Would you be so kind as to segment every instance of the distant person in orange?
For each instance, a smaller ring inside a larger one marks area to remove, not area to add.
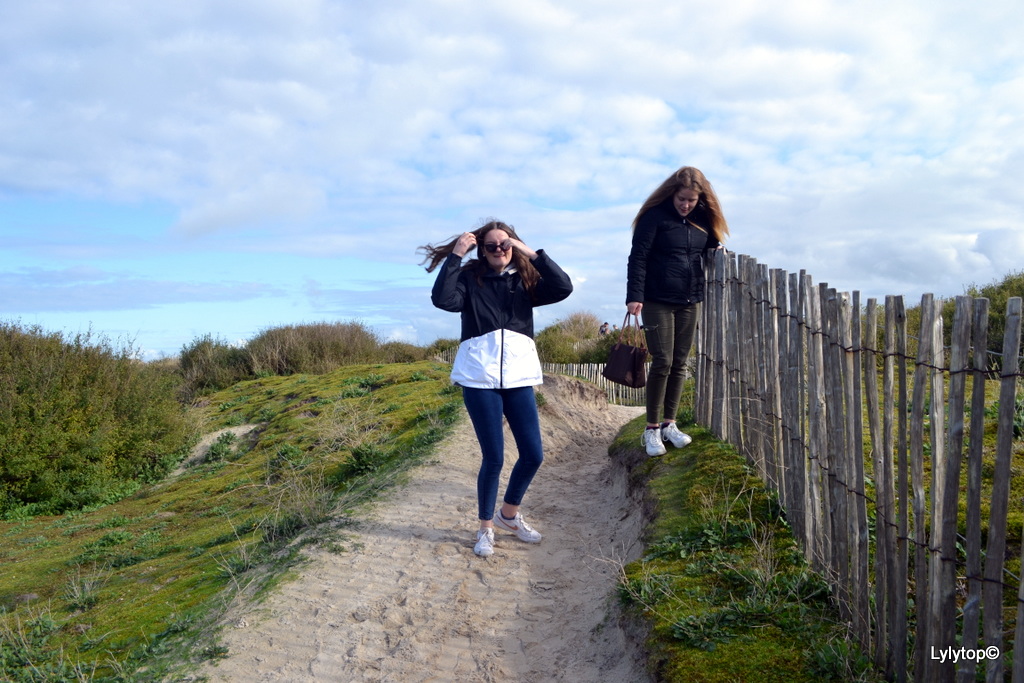
[[[666,454],[665,440],[680,448],[691,442],[691,437],[678,429],[675,422],[684,381],[685,363],[694,338],[700,303],[704,298],[706,265],[710,252],[720,247],[729,232],[717,195],[702,171],[692,167],[682,167],[666,179],[642,204],[633,222],[632,247],[628,259],[626,305],[629,314],[642,315],[644,331],[652,361],[646,384],[647,426],[641,440],[649,457]]]

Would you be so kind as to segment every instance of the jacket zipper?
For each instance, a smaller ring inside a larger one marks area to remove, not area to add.
[[[501,348],[499,362],[499,388],[503,389],[505,388],[504,381],[504,371],[505,367],[504,363],[505,347],[504,335],[505,330],[503,326],[501,329]]]
[[[506,327],[511,317],[510,309],[512,309],[515,296],[515,284],[510,274],[503,273],[501,277],[506,281],[502,283],[502,291],[506,293],[506,299],[503,303],[502,319],[501,324],[501,349],[499,357],[499,388],[505,389],[504,375],[505,365],[504,359],[506,349],[505,336]]]

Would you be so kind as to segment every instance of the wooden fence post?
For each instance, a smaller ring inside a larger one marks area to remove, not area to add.
[[[1002,635],[1003,626],[1002,613],[1003,588],[1002,577],[1006,545],[1006,527],[1010,476],[1012,431],[1006,436],[1004,426],[1012,430],[1012,416],[1015,379],[1012,373],[1007,380],[1007,363],[1013,364],[1015,360],[1014,341],[1010,332],[1014,323],[1014,313],[1019,338],[1020,320],[1020,298],[1008,300],[1007,309],[1006,334],[1004,338],[1003,370],[1000,391],[1000,410],[990,507],[988,540],[985,557],[983,599],[983,629],[985,646],[1003,648]],[[1003,680],[1003,662],[1001,658],[994,660],[987,660],[986,681],[996,683]]]
[[[829,508],[828,499],[829,491],[822,481],[826,474],[828,441],[827,433],[825,392],[821,301],[810,282],[810,276],[806,276],[804,282],[804,294],[808,308],[807,322],[808,326],[807,381],[808,388],[807,403],[809,477],[812,509],[810,513],[809,527],[812,543],[812,567],[834,581],[829,562],[831,555],[830,533],[824,533]]]
[[[915,584],[915,606],[917,617],[917,630],[915,636],[915,672],[927,671],[926,646],[930,641],[929,624],[927,608],[929,601],[928,595],[927,514],[927,503],[924,486],[924,432],[928,382],[933,336],[931,332],[936,316],[933,294],[924,294],[921,303],[921,329],[914,375],[910,425],[910,458],[913,493],[913,529]]]
[[[806,547],[804,520],[805,507],[804,496],[804,463],[799,415],[798,367],[800,360],[797,349],[798,326],[795,301],[790,301],[796,282],[795,276],[791,275],[787,278],[784,273],[779,273],[777,285],[777,298],[779,322],[780,371],[780,403],[781,417],[779,438],[782,451],[782,475],[784,483],[786,514],[795,536],[802,549]]]
[[[873,457],[872,472],[876,484],[875,493],[876,544],[874,570],[875,623],[874,644],[874,659],[876,668],[885,672],[889,666],[888,650],[891,625],[889,611],[889,605],[894,588],[892,559],[895,551],[893,517],[894,497],[891,460],[891,450],[887,450],[880,420],[881,407],[878,388],[879,360],[882,356],[878,349],[878,308],[876,299],[868,298],[864,336],[868,340],[864,347],[863,369],[869,434]]]
[[[941,351],[934,357],[932,375],[932,483],[931,487],[932,507],[929,572],[928,668],[926,672],[930,680],[954,681],[956,665],[950,660],[935,660],[934,653],[956,645],[955,598],[956,525],[958,509],[960,461],[962,452],[964,391],[970,335],[970,298],[958,297],[956,304],[949,370],[951,374],[948,435],[942,435],[945,403],[941,367],[945,364]],[[942,347],[941,317],[934,328],[933,347]]]
[[[796,496],[800,502],[801,509],[793,516],[799,515],[798,528],[802,530],[801,538],[805,555],[809,559],[813,544],[810,517],[813,513],[809,481],[811,462],[804,447],[807,442],[807,406],[806,357],[807,352],[806,325],[807,310],[802,281],[805,274],[802,270],[800,274],[791,274],[788,283],[790,303],[790,328],[789,367],[787,373],[791,419],[790,428],[791,447],[793,460],[792,468],[795,475]]]
[[[839,296],[835,290],[822,283],[819,288],[822,305],[822,324],[825,398],[826,404],[825,416],[826,420],[827,445],[823,461],[828,483],[829,505],[825,508],[828,515],[832,551],[830,559],[837,595],[837,601],[841,617],[846,620],[852,620],[850,588],[850,568],[848,510],[848,481],[846,475],[849,457],[846,447],[845,422],[843,402],[844,396],[843,386]]]
[[[980,298],[974,300],[974,310],[972,332],[973,350],[972,394],[969,449],[967,459],[967,499],[965,552],[966,556],[967,597],[963,609],[963,629],[962,644],[965,649],[975,650],[978,646],[981,609],[982,589],[981,523],[983,438],[976,438],[984,433],[985,388],[988,370],[987,356],[989,300]],[[962,662],[958,676],[959,683],[974,683],[977,663],[972,657]]]
[[[743,315],[744,295],[736,256],[731,254],[727,264],[727,326],[725,331],[728,354],[726,358],[728,375],[727,388],[728,393],[727,412],[725,423],[725,440],[733,445],[744,457],[749,457],[744,448],[742,425],[743,400],[745,391],[742,373],[744,361],[743,328]]]
[[[997,450],[1003,448],[1012,450],[1013,432],[1013,419],[1016,408],[1016,389],[1021,372],[1019,361],[1021,348],[1022,300],[1018,296],[1008,300],[1003,351],[1003,365],[1000,396],[1000,413],[997,437]],[[1018,586],[1015,635],[1012,659],[1012,683],[1024,683],[1024,580]]]
[[[762,289],[764,301],[764,334],[766,355],[765,362],[765,442],[764,446],[767,469],[771,478],[771,488],[779,494],[780,501],[785,499],[781,484],[782,469],[781,426],[781,403],[780,342],[777,295],[778,287],[779,271],[775,270],[770,271],[763,266],[764,284]]]
[[[907,679],[907,648],[908,630],[907,613],[909,592],[910,532],[909,461],[908,432],[908,396],[909,390],[907,373],[908,345],[906,324],[907,320],[903,297],[893,297],[894,317],[894,354],[896,365],[896,393],[893,398],[893,406],[897,412],[896,429],[897,497],[899,502],[897,548],[897,598],[899,602],[894,605],[897,638],[893,645],[893,653],[896,670],[897,683],[904,683]]]
[[[845,357],[847,438],[851,466],[848,470],[851,542],[851,568],[854,627],[859,636],[862,650],[866,653],[870,653],[871,633],[869,566],[869,534],[866,503],[864,459],[863,397],[860,383],[862,355],[860,293],[854,290],[852,301],[846,300],[841,319],[849,321],[848,334],[843,334],[844,353]]]

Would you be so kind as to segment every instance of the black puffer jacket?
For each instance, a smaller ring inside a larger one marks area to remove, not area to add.
[[[707,253],[719,246],[718,240],[700,226],[710,225],[709,217],[701,205],[686,218],[681,217],[674,207],[671,198],[644,213],[638,221],[633,236],[632,247],[628,261],[626,302],[655,302],[669,304],[693,304],[703,301],[705,286],[704,264]]]

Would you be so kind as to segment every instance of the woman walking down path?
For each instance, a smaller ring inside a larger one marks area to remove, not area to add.
[[[452,382],[462,387],[464,403],[474,425],[482,456],[477,478],[479,527],[473,552],[486,558],[494,554],[495,527],[515,534],[520,541],[539,544],[543,536],[525,521],[519,507],[544,458],[534,387],[542,383],[541,365],[534,341],[533,307],[561,302],[573,292],[569,277],[543,250],[535,251],[523,243],[511,225],[492,219],[474,231],[464,233],[444,244],[422,246],[428,273],[440,267],[431,295],[431,302],[440,309],[461,314],[461,340],[451,373]],[[499,480],[504,464],[504,425],[507,420],[518,451],[499,510],[495,510]],[[471,253],[476,256],[463,265],[463,258]]]
[[[542,545],[513,544],[484,564],[473,554],[473,542],[467,533],[467,517],[477,511],[472,479],[480,461],[471,422],[464,417],[430,463],[413,470],[408,484],[387,494],[352,534],[342,555],[317,550],[295,579],[249,613],[231,615],[221,639],[230,656],[200,671],[212,682],[437,682],[570,681],[577,683],[651,680],[645,671],[642,644],[623,631],[617,618],[618,602],[614,598],[618,561],[629,562],[641,553],[642,507],[629,498],[627,473],[608,457],[607,448],[622,425],[641,413],[641,409],[608,405],[601,390],[583,381],[546,375],[540,424],[548,450],[544,476],[532,484],[533,509],[550,522]]]

